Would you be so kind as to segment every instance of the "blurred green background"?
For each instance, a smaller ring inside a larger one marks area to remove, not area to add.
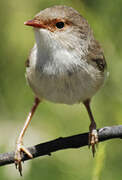
[[[80,12],[88,21],[94,31],[95,36],[101,43],[104,50],[106,59],[108,64],[108,70],[110,75],[106,81],[105,85],[97,94],[93,99],[92,104],[92,108],[97,124],[97,128],[121,124],[122,118],[122,65],[122,25],[121,21],[122,15],[122,0],[98,0],[44,0],[10,0],[0,0],[0,10],[1,14],[0,19],[0,153],[2,153],[14,150],[15,146],[15,142],[26,117],[32,105],[34,96],[31,89],[28,86],[25,79],[25,67],[24,65],[30,50],[34,43],[34,35],[31,27],[24,26],[24,21],[30,19],[41,10],[52,5],[61,4],[71,6]],[[101,180],[122,180],[122,140],[111,140],[100,144],[95,158],[93,159],[91,151],[88,150],[88,147],[84,147],[80,149],[70,149],[53,153],[51,157],[46,156],[23,163],[23,173],[24,175],[21,179],[13,164],[12,165],[0,168],[0,180],[20,180],[18,179],[30,180],[34,179],[51,180]],[[24,145],[29,146],[57,138],[57,137],[66,136],[88,131],[89,119],[85,109],[83,105],[75,105],[71,106],[54,104],[49,102],[43,102],[39,107],[24,138]]]

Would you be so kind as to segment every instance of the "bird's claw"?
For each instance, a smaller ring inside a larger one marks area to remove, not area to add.
[[[96,150],[95,146],[98,147],[98,134],[96,129],[95,129],[91,130],[91,132],[89,134],[89,149],[91,146],[93,155],[94,158]]]
[[[15,153],[15,159],[14,157],[15,161],[15,164],[16,170],[17,168],[20,174],[21,177],[22,175],[22,154],[23,152],[27,154],[30,158],[33,158],[32,154],[29,152],[29,150],[24,147],[22,143],[17,143],[17,145]]]

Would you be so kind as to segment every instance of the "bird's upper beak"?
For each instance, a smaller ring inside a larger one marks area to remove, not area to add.
[[[24,23],[24,24],[28,26],[32,26],[38,28],[46,28],[46,27],[43,21],[40,21],[36,19],[32,19],[34,20],[29,20]]]

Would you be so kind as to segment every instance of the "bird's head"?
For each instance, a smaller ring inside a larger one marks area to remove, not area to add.
[[[52,6],[54,7],[47,8],[43,10],[34,17],[35,18],[26,22],[25,21],[25,25],[31,26],[35,28],[34,29],[36,37],[36,41],[38,42],[40,42],[44,37],[46,41],[47,39],[48,38],[54,41],[58,41],[58,43],[65,45],[65,47],[74,49],[75,47],[76,49],[79,47],[84,46],[84,47],[88,45],[89,41],[89,37],[91,33],[91,30],[88,23],[77,11],[70,7],[64,6]]]

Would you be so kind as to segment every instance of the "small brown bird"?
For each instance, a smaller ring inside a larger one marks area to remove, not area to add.
[[[89,127],[89,144],[92,148],[93,156],[95,152],[95,146],[98,142],[98,137],[96,128],[96,124],[93,117],[90,107],[91,99],[100,88],[103,84],[105,78],[105,74],[106,64],[104,55],[100,45],[95,39],[93,35],[92,31],[87,21],[77,11],[70,7],[62,6],[54,6],[43,10],[35,16],[35,18],[26,22],[25,21],[25,25],[32,26],[34,30],[36,42],[30,53],[29,57],[26,63],[26,77],[30,86],[35,94],[35,102],[33,107],[28,116],[24,126],[21,132],[17,141],[17,145],[15,153],[15,163],[21,174],[22,174],[21,155],[21,151],[25,152],[31,159],[33,157],[31,153],[23,146],[23,138],[24,134],[39,103],[43,101],[43,99],[56,103],[60,103],[72,105],[73,104],[82,102],[85,106],[89,115],[91,123]]]

